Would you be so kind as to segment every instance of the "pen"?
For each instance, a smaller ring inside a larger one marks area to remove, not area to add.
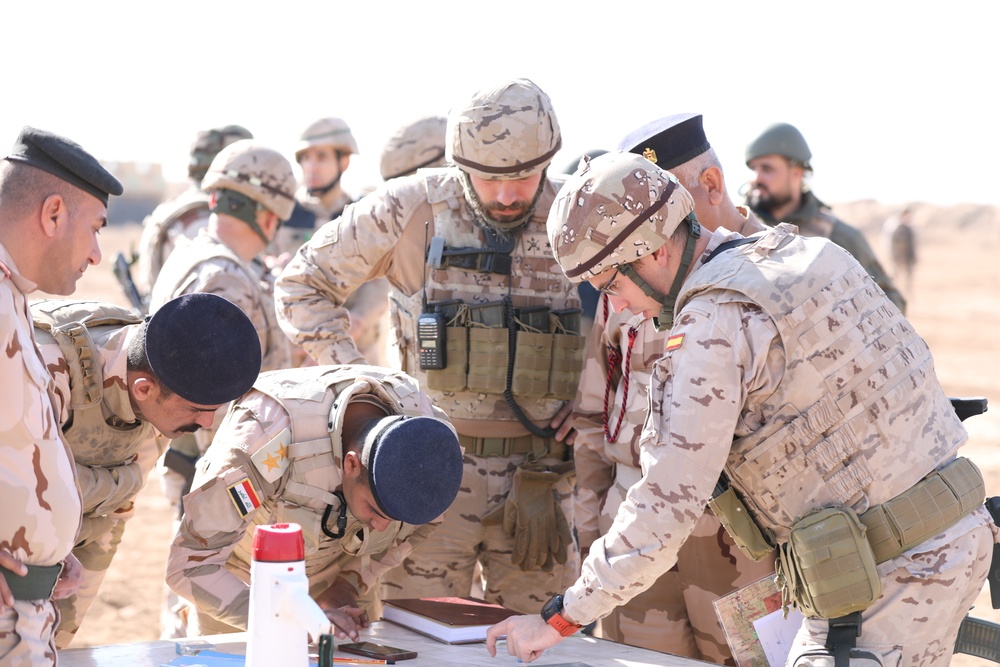
[[[333,657],[333,664],[346,664],[369,665],[380,665],[395,664],[395,662],[381,659],[350,658],[342,657]]]

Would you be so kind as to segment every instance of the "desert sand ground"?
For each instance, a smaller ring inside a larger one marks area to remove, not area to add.
[[[939,378],[951,396],[986,396],[993,402],[990,412],[965,422],[971,437],[963,452],[979,465],[986,475],[988,495],[1000,495],[1000,343],[996,342],[1000,329],[1000,211],[972,205],[942,209],[928,206],[918,207],[915,218],[919,241],[919,259],[907,315],[934,352]],[[159,614],[167,549],[171,534],[169,510],[154,474],[140,496],[135,518],[128,526],[121,548],[98,597],[73,645],[82,646],[158,639]],[[84,298],[99,298],[127,305],[109,267],[116,251],[134,247],[139,236],[139,225],[124,225],[102,231],[105,262],[87,271],[76,294]],[[879,240],[879,226],[891,210],[872,201],[836,207],[839,214],[863,229],[888,270],[887,258]],[[1000,623],[1000,611],[991,610],[988,590],[983,591],[972,614]],[[951,663],[962,667],[991,663],[961,655]]]

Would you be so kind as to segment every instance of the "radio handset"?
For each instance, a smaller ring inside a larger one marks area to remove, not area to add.
[[[424,263],[424,284],[422,302],[422,311],[417,320],[418,361],[420,370],[444,370],[447,364],[445,347],[446,337],[446,325],[444,317],[439,308],[429,311],[426,290],[428,258],[433,257],[435,268],[440,267],[445,240],[441,237],[434,237],[431,241]],[[428,223],[425,223],[425,247],[427,242],[427,231]]]

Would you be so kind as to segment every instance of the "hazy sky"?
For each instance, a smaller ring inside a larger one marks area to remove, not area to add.
[[[347,186],[378,182],[378,155],[386,138],[402,123],[428,113],[443,113],[486,81],[529,77],[550,94],[563,130],[564,148],[554,163],[560,168],[586,149],[613,147],[628,131],[659,116],[686,111],[703,112],[708,137],[722,159],[732,193],[750,176],[742,161],[746,144],[773,121],[793,122],[803,132],[814,154],[813,190],[830,204],[868,198],[891,204],[911,202],[1000,204],[998,92],[1000,5],[992,1],[910,2],[728,2],[507,0],[503,2],[383,1],[134,0],[127,2],[6,2],[0,8],[4,86],[0,111],[0,149],[5,151],[25,123],[64,134],[103,159],[160,162],[170,180],[184,180],[188,149],[197,130],[234,122],[248,127],[258,139],[288,153],[305,125],[322,116],[340,115],[351,125],[362,151],[345,178]]]

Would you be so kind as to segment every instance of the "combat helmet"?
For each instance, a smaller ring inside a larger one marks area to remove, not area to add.
[[[775,123],[769,127],[746,148],[745,162],[749,168],[751,161],[760,157],[774,154],[783,156],[801,165],[806,169],[810,169],[811,152],[801,132],[791,124],[785,123]]]
[[[349,126],[343,119],[336,117],[326,117],[318,120],[309,125],[302,133],[295,150],[295,161],[300,161],[302,152],[313,146],[333,146],[339,153],[355,154],[359,153],[358,146]]]
[[[252,139],[253,135],[250,131],[239,125],[228,125],[198,132],[191,147],[188,168],[188,176],[197,182],[201,183],[211,163],[217,154],[225,147],[241,139]]]
[[[529,79],[515,79],[479,90],[466,102],[449,115],[447,133],[447,159],[466,172],[485,179],[516,179],[528,177],[545,169],[561,146],[560,128],[548,95]]]
[[[275,213],[282,222],[291,216],[295,202],[295,180],[291,165],[286,158],[277,151],[250,140],[240,140],[224,148],[211,163],[202,185],[205,190],[222,190],[237,193]],[[247,218],[238,215],[242,220]]]
[[[668,328],[672,322],[674,302],[693,256],[694,242],[700,235],[700,226],[694,215],[694,201],[690,194],[671,174],[639,155],[622,152],[610,152],[590,160],[582,159],[580,168],[569,178],[558,193],[547,220],[547,233],[554,256],[568,278],[575,283],[589,280],[614,266],[633,281],[648,295],[664,305],[657,328]],[[664,246],[682,222],[687,222],[689,231],[679,271],[669,294],[665,296],[647,284],[630,265]]]
[[[413,173],[422,168],[443,166],[445,162],[445,151],[447,119],[443,116],[426,116],[399,128],[387,142],[381,154],[380,171],[382,178],[386,181]]]

